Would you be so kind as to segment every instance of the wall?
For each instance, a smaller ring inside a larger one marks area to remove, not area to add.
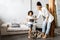
[[[33,10],[35,15],[39,14],[38,13],[36,5],[37,1],[40,1],[43,7],[47,5],[45,4],[49,4],[49,0],[32,0],[32,10]],[[57,26],[60,27],[60,18],[59,20],[60,16],[60,0],[55,0],[56,8],[57,20]],[[39,24],[42,23],[41,17],[38,21]]]
[[[24,20],[27,14],[27,13],[30,9],[33,10],[34,14],[35,15],[39,14],[38,13],[36,6],[37,1],[40,1],[44,7],[46,3],[47,5],[48,1],[49,0],[0,0],[0,20],[4,21],[5,22],[13,22],[15,20],[17,22],[22,22],[22,20]],[[57,10],[57,22],[59,27],[60,25],[60,18],[59,20],[60,16],[60,7],[59,9],[60,5],[60,2],[59,4],[60,0],[56,0]],[[40,20],[40,22],[41,22],[41,21]]]
[[[37,8],[36,3],[39,1],[40,1],[43,7],[47,6],[45,5],[48,4],[49,1],[48,0],[32,0],[32,9],[34,13],[34,15],[38,15],[39,14]],[[42,17],[41,17],[37,20],[37,24],[39,25],[39,28],[42,24],[42,19],[41,21]]]
[[[60,0],[56,0],[56,6],[57,18],[57,26],[60,27]]]
[[[0,0],[0,20],[1,18],[4,22],[8,23],[6,22],[14,22],[12,21],[18,22],[22,22],[22,20],[24,20],[27,14],[27,13],[30,9],[30,0]]]
[[[35,14],[37,14],[37,10],[36,3],[39,1],[41,2],[42,6],[46,6],[47,3],[48,5],[48,0],[36,0],[32,0],[32,10],[33,10]]]
[[[36,5],[37,1],[40,1],[42,4],[42,6],[46,6],[44,5],[48,3],[48,0],[47,1],[45,0],[41,0],[43,1],[39,0],[0,0],[0,20],[1,18],[4,22],[8,23],[6,22],[14,22],[12,21],[18,22],[22,22],[25,18],[27,14],[28,10],[31,10],[29,9],[33,10],[35,16],[36,14],[37,16],[38,12],[36,8]],[[39,18],[38,23],[41,23],[43,21],[40,19]]]

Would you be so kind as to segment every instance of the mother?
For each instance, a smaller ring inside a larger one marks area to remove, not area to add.
[[[46,38],[49,33],[51,24],[54,19],[53,15],[47,10],[47,8],[41,6],[43,5],[39,2],[37,2],[37,9],[39,12],[38,16],[37,17],[38,20],[40,16],[44,17],[41,19],[43,19],[42,28],[42,33],[37,37],[42,36],[42,38]],[[47,28],[45,32],[45,29],[47,23]]]

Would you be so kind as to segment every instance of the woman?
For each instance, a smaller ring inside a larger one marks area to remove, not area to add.
[[[39,13],[37,17],[38,20],[41,15],[43,18],[42,29],[42,33],[37,37],[42,36],[42,38],[46,38],[49,33],[51,24],[54,19],[54,18],[51,13],[47,10],[47,8],[41,6],[43,5],[39,2],[37,2],[37,8],[39,12]],[[45,29],[47,23],[47,28],[45,32]]]

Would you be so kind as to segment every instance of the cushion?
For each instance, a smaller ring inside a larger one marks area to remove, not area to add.
[[[14,27],[16,28],[12,27],[8,27],[7,30],[10,31],[15,31],[24,30],[28,30],[29,29],[28,26],[24,25],[20,25],[20,27]]]

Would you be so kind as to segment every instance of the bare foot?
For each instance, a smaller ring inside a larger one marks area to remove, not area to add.
[[[29,35],[28,38],[31,38]]]
[[[46,33],[42,38],[47,38],[47,37]]]

